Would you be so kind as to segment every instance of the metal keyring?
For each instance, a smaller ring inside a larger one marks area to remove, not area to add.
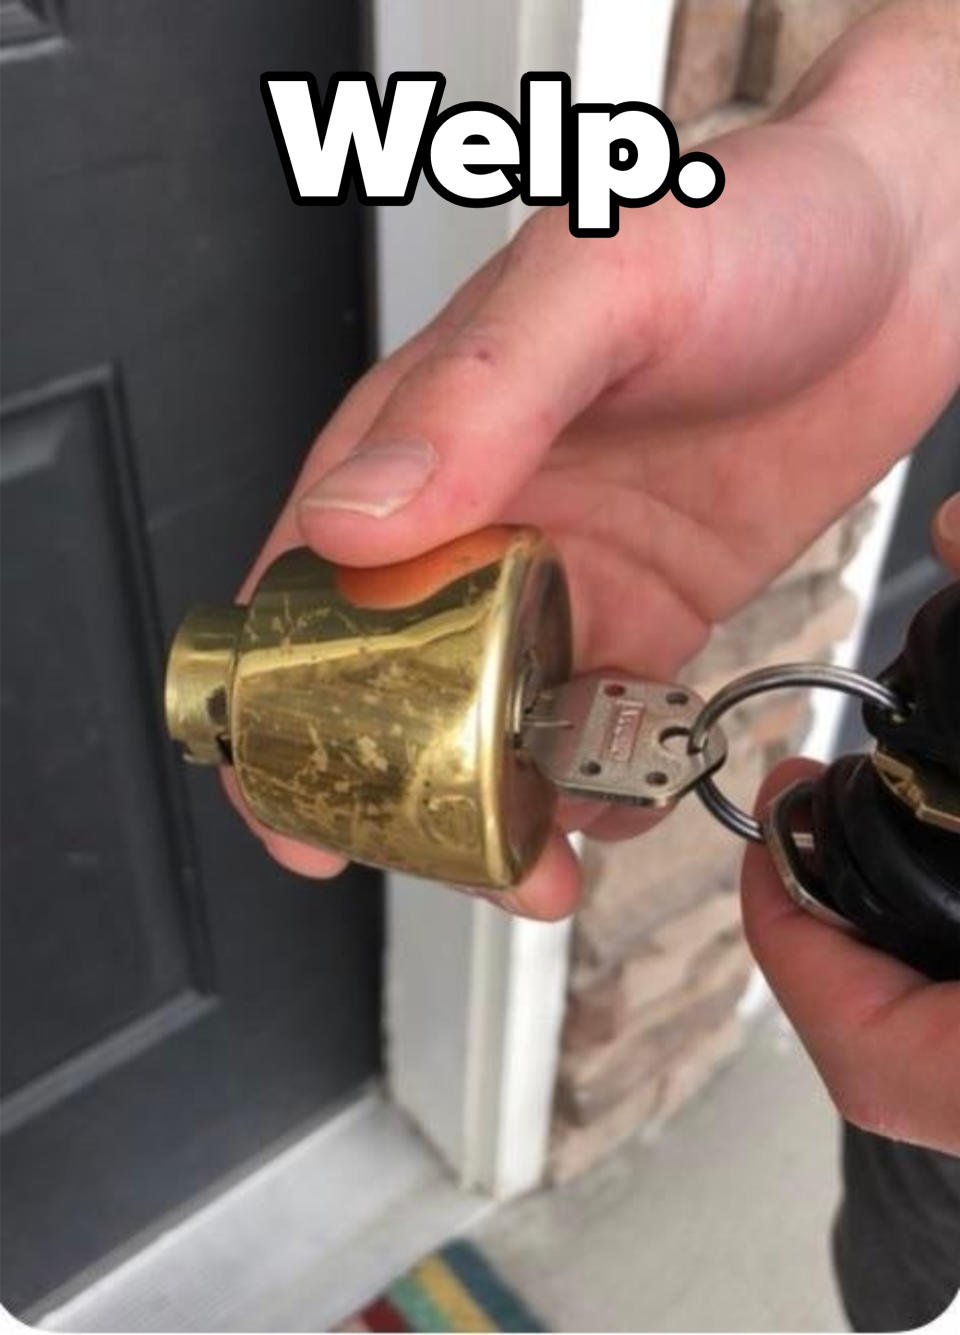
[[[852,670],[832,665],[800,663],[779,665],[746,673],[720,689],[702,708],[689,733],[688,748],[692,753],[702,749],[711,730],[729,710],[753,696],[773,690],[799,688],[828,688],[869,701],[886,710],[902,712],[903,704],[889,688],[874,680]],[[752,842],[764,843],[762,828],[757,820],[728,799],[718,787],[710,775],[697,784],[696,791],[707,809],[731,831]]]

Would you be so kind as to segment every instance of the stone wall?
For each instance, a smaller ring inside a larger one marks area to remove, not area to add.
[[[729,129],[760,120],[789,94],[818,55],[856,21],[884,0],[676,0],[668,63],[665,108],[678,129],[684,147]]]
[[[642,1127],[661,1125],[737,1052],[742,1036],[736,1008],[753,968],[740,926],[737,885],[742,845],[691,799],[640,840],[617,844],[586,843],[584,858],[587,892],[574,926],[568,1000],[557,1085],[550,1167],[552,1181],[567,1180]],[[760,119],[789,92],[815,56],[877,0],[678,0],[669,59],[666,106],[686,147],[721,129]],[[767,663],[830,657],[833,646],[851,630],[857,607],[842,583],[842,572],[871,519],[869,500],[821,537],[771,588],[715,633],[707,647],[684,671],[683,679],[705,696],[740,671]],[[727,729],[732,754],[721,779],[726,792],[748,807],[765,772],[800,745],[809,725],[809,697],[801,693],[764,696],[735,712]]]

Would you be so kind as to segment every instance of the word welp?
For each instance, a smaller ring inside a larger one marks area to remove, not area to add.
[[[438,72],[392,73],[382,101],[370,73],[343,73],[333,76],[323,100],[310,73],[263,73],[260,87],[293,199],[300,204],[340,204],[352,185],[363,204],[409,204],[422,174],[442,197],[463,207],[488,207],[519,198],[527,205],[569,205],[569,229],[574,236],[609,237],[618,234],[619,208],[648,206],[670,192],[687,207],[702,208],[720,198],[725,182],[723,169],[713,156],[699,151],[680,154],[676,130],[662,110],[643,102],[572,104],[570,78],[562,73],[526,73],[521,79],[520,120],[494,104],[472,100],[439,111],[446,79]]]

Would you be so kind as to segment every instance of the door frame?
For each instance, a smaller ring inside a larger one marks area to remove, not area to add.
[[[532,1189],[544,1179],[567,977],[571,922],[547,924],[509,917],[485,902],[402,875],[389,875],[386,888],[385,1061],[389,1094],[451,1166],[463,1187],[504,1199]],[[447,80],[445,103],[481,98],[516,112],[520,73],[528,69],[568,71],[581,97],[605,89],[604,100],[639,97],[660,104],[675,0],[512,0],[484,0],[483,5],[451,5],[448,0],[373,0],[374,56],[378,85],[396,70],[443,70]],[[388,353],[430,318],[468,274],[508,240],[529,211],[519,202],[483,209],[459,209],[422,185],[409,206],[379,209],[375,220],[379,351]]]

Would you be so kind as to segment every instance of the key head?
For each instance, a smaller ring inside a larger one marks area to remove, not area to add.
[[[523,746],[555,788],[569,795],[616,803],[661,808],[669,807],[722,764],[726,756],[726,741],[720,728],[712,728],[703,746],[692,750],[689,736],[704,702],[686,686],[651,682],[607,673],[585,674],[540,694],[523,725]]]

